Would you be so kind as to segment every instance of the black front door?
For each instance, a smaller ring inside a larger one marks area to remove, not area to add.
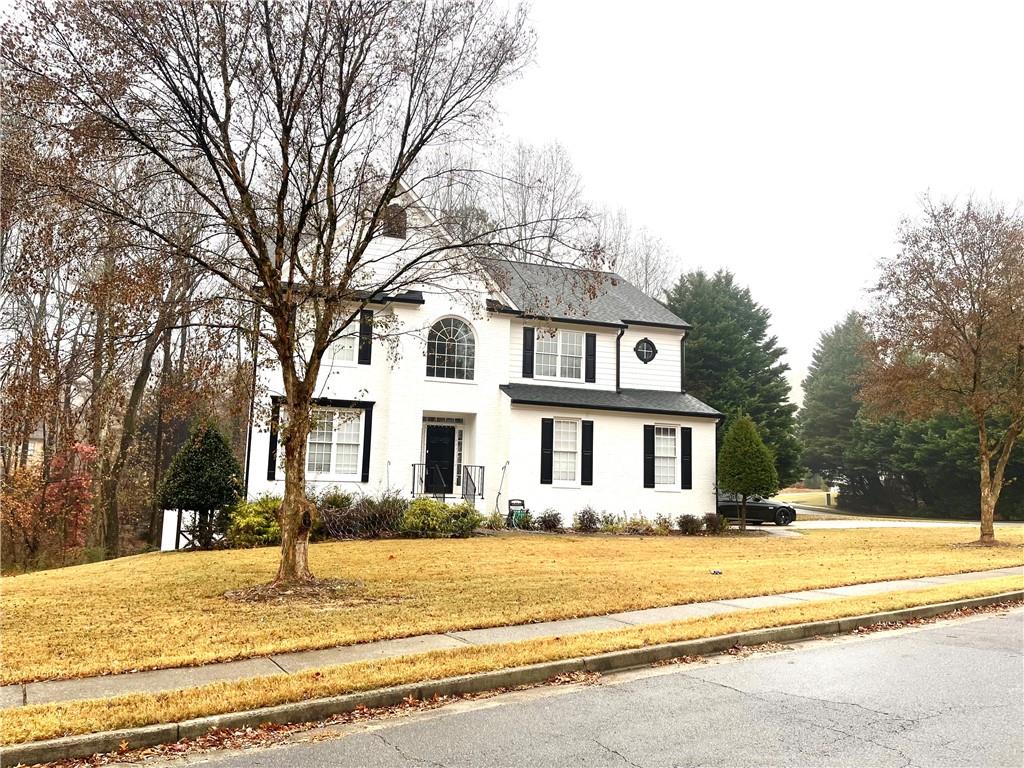
[[[433,425],[428,425],[426,435],[425,476],[425,489],[427,493],[436,494],[451,494],[453,490],[455,434],[455,426]]]

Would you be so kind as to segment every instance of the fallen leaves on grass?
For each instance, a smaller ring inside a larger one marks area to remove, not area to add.
[[[356,596],[364,590],[364,584],[359,581],[348,581],[337,579],[317,579],[312,581],[286,584],[270,583],[251,586],[225,591],[223,596],[230,601],[241,603],[279,605],[297,603],[319,604],[323,602],[344,601],[355,601]]]

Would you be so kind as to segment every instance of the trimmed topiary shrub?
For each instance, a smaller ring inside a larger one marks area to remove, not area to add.
[[[537,518],[537,525],[540,530],[550,532],[558,532],[562,530],[562,522],[561,515],[554,509],[548,508]]]
[[[699,534],[703,527],[703,521],[699,518],[693,515],[682,515],[677,518],[677,524],[678,528],[682,534],[691,536]]]
[[[704,524],[706,533],[713,535],[719,535],[729,530],[730,522],[727,517],[717,513],[709,513],[704,516]]]
[[[163,509],[188,510],[196,513],[196,522],[191,531],[192,537],[199,548],[211,548],[216,534],[224,535],[228,528],[231,508],[242,494],[241,480],[242,470],[225,438],[215,425],[203,422],[193,427],[186,442],[175,455],[158,490],[158,501]]]
[[[252,502],[239,502],[229,510],[229,523],[226,536],[229,546],[241,548],[276,545],[280,543],[281,533],[277,517],[282,501],[280,497],[264,496]]]
[[[597,531],[601,523],[598,513],[591,507],[587,506],[575,514],[573,520],[573,529],[579,532],[588,533]]]

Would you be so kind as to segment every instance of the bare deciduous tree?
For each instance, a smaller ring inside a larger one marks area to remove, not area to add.
[[[503,13],[492,0],[379,0],[289,3],[246,2],[215,4],[169,0],[140,4],[59,1],[34,4],[28,22],[2,56],[16,77],[47,83],[67,105],[68,125],[91,125],[160,165],[160,172],[186,185],[199,201],[208,226],[219,230],[223,241],[189,248],[187,257],[259,308],[268,321],[260,330],[280,366],[288,409],[287,427],[282,432],[286,481],[281,515],[282,549],[276,584],[311,581],[306,549],[315,511],[304,490],[311,403],[325,353],[373,297],[476,273],[462,252],[481,243],[528,258],[551,258],[562,218],[561,198],[525,213],[526,219],[498,225],[461,242],[411,210],[409,236],[400,241],[382,237],[396,206],[409,205],[404,190],[414,162],[427,148],[449,145],[479,131],[492,115],[491,98],[497,87],[516,74],[532,53],[533,39],[522,8]],[[175,239],[138,209],[137,201],[108,186],[98,174],[90,187],[74,190],[82,201],[177,247]]]
[[[638,234],[616,262],[616,267],[621,275],[648,295],[655,298],[662,298],[669,286],[672,263],[668,250],[663,240],[655,236],[646,228],[641,228]]]
[[[925,201],[922,220],[903,222],[900,234],[901,252],[881,263],[882,274],[875,291],[876,302],[867,320],[871,336],[871,361],[864,375],[863,399],[877,411],[895,411],[914,417],[943,413],[968,413],[977,427],[981,529],[980,544],[994,544],[993,514],[1003,485],[1005,468],[1024,426],[1024,216],[996,205]]]

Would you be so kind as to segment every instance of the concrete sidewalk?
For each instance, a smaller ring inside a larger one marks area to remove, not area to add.
[[[752,609],[788,606],[808,601],[871,595],[885,592],[917,589],[1005,576],[1020,576],[1024,586],[1024,565],[987,571],[887,581],[786,593],[671,606],[616,613],[602,616],[426,635],[317,650],[277,654],[272,656],[193,667],[185,667],[67,680],[56,680],[0,687],[0,708],[74,700],[105,698],[129,693],[158,692],[193,687],[215,682],[232,681],[261,676],[296,673],[308,669],[476,645],[504,643],[682,620]]]

